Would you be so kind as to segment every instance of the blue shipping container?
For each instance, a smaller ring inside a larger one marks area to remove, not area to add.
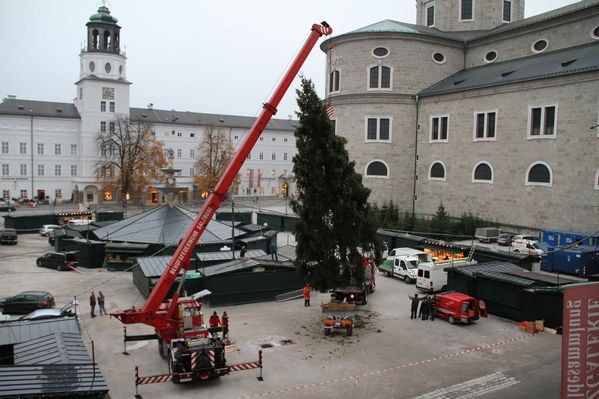
[[[565,246],[573,244],[576,242],[583,241],[581,245],[588,246],[593,246],[598,245],[599,241],[599,236],[595,235],[596,236],[589,237],[590,234],[572,232],[557,230],[545,230],[540,233],[541,240],[551,246]]]
[[[577,249],[567,250],[561,250],[547,253],[547,255],[542,257],[541,264],[541,269],[545,271],[555,272],[586,277],[590,275],[599,273],[599,251],[597,248],[588,246]]]

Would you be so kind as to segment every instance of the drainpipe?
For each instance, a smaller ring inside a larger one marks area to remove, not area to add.
[[[31,195],[30,199],[34,197],[34,158],[33,154],[34,150],[33,131],[33,122],[34,118],[33,114],[33,110],[30,110],[30,137],[31,167]]]
[[[419,96],[417,95],[415,96],[416,106],[416,112],[415,135],[415,141],[414,164],[413,186],[412,205],[412,213],[415,213],[415,209],[416,187],[417,167],[418,145],[418,136],[419,114]]]

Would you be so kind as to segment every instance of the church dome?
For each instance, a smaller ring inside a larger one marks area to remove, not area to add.
[[[118,22],[117,18],[114,17],[110,15],[110,13],[109,9],[105,6],[100,6],[96,14],[92,15],[90,18],[90,22],[100,22],[112,24],[116,24]]]

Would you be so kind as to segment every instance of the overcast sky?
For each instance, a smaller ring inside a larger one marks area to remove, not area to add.
[[[415,23],[416,15],[415,0],[211,0],[112,0],[106,2],[121,27],[121,45],[126,47],[128,79],[131,83],[131,106],[143,107],[152,102],[156,108],[184,111],[246,115],[256,115],[309,32],[312,23],[325,20],[340,34],[386,19]],[[23,99],[71,102],[76,94],[74,83],[79,79],[79,51],[86,36],[86,22],[103,2],[96,0],[0,0],[0,99],[11,93]],[[302,68],[302,73],[314,81],[320,95],[324,96],[325,56],[318,47],[319,42]],[[571,0],[526,0],[525,17],[576,2]],[[279,107],[278,118],[286,118],[296,110],[294,89],[290,89]],[[297,78],[292,88],[298,85]]]

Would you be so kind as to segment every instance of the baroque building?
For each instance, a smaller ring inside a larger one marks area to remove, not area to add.
[[[441,202],[452,216],[469,213],[510,226],[561,229],[595,232],[599,224],[599,7],[598,0],[587,0],[524,19],[524,0],[417,0],[417,25],[387,19],[329,39],[320,46],[327,56],[326,102],[333,106],[336,133],[348,140],[347,148],[375,201],[394,201],[404,211],[433,215]]]
[[[76,86],[76,97],[72,103],[65,103],[20,99],[10,94],[0,105],[0,199],[29,198],[53,201],[70,200],[92,204],[119,202],[118,193],[106,191],[98,184],[97,165],[101,155],[97,145],[97,134],[115,129],[115,119],[123,115],[135,122],[149,123],[153,135],[164,143],[165,150],[173,150],[174,167],[181,170],[178,180],[180,186],[187,188],[180,196],[180,202],[198,201],[203,194],[193,183],[195,159],[200,156],[197,147],[206,129],[217,129],[224,133],[234,148],[240,145],[255,119],[243,116],[156,109],[150,104],[145,108],[130,107],[130,82],[127,78],[127,57],[121,49],[120,25],[107,7],[101,6],[87,23],[87,38],[85,47],[80,51],[80,74]],[[272,119],[241,170],[240,184],[236,195],[268,196],[290,195],[296,188],[292,174],[292,159],[295,154],[295,142],[293,134],[297,121]],[[157,187],[148,186],[135,203],[156,204],[164,201]]]

